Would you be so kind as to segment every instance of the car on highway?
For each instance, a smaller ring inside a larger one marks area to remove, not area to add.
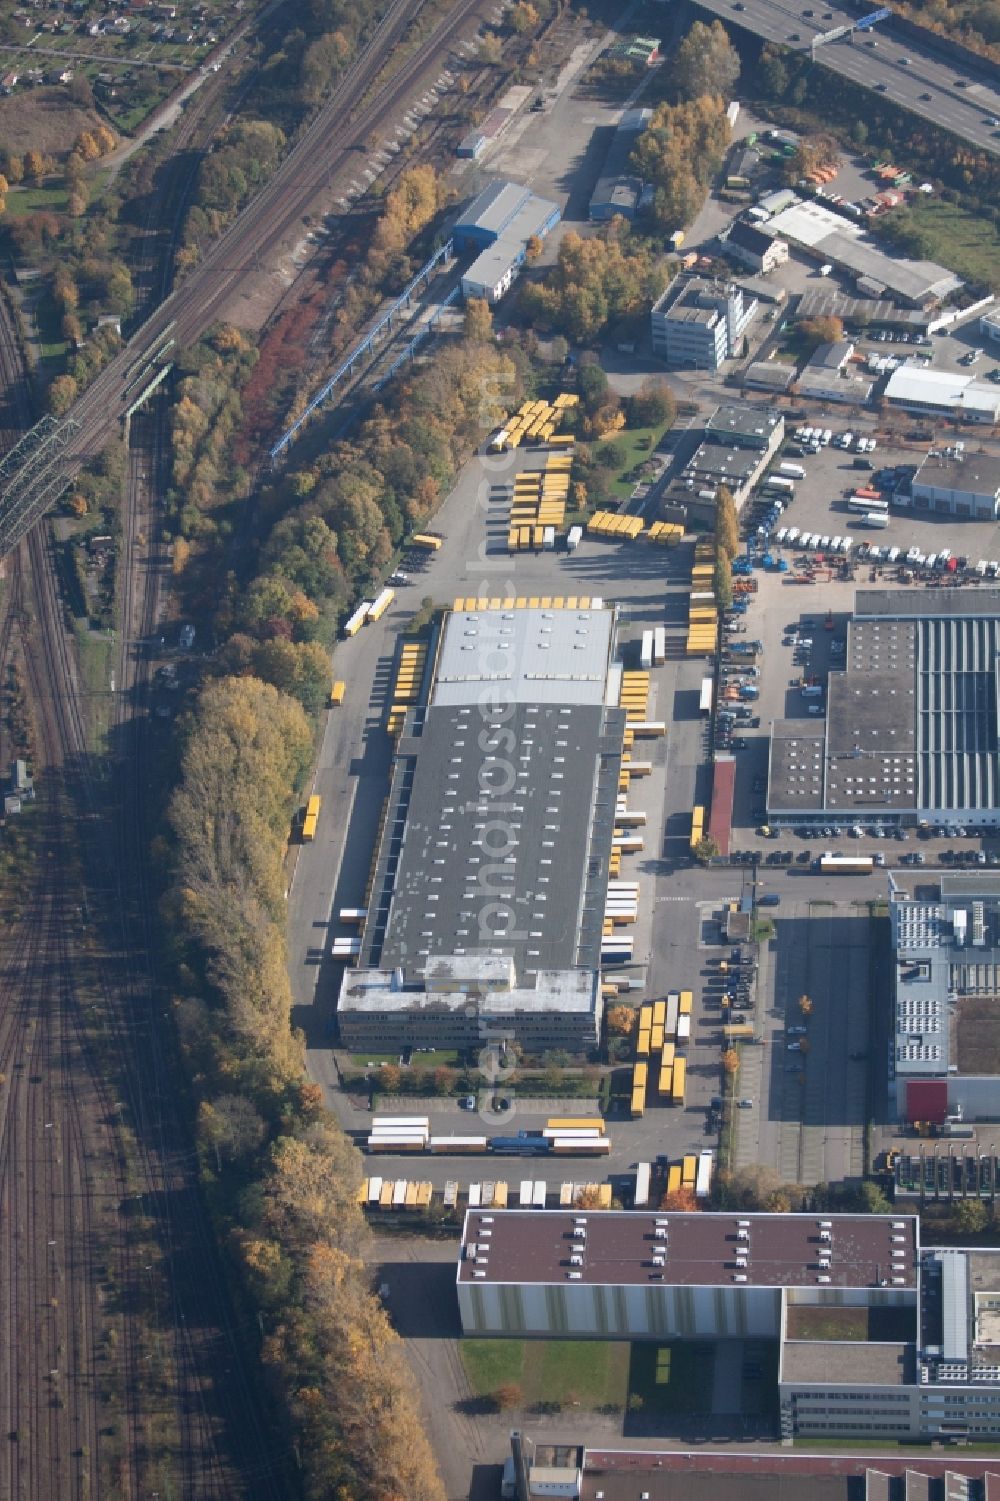
[[[747,1098],[745,1099],[741,1099],[737,1101],[737,1109],[753,1109],[753,1101]]]
[[[924,102],[928,102],[932,100],[932,95],[928,92],[924,92],[919,95],[920,100]],[[906,340],[906,336],[904,335],[904,340]]]
[[[888,85],[883,81],[879,81],[874,86],[876,91],[883,92],[887,91]]]
[[[899,59],[900,66],[912,66],[912,59],[906,56],[904,56]]]

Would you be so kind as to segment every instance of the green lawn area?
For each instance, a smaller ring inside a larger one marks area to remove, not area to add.
[[[629,1378],[629,1402],[645,1412],[703,1413],[711,1408],[715,1352],[712,1344],[693,1341],[677,1341],[663,1344],[641,1343],[633,1344]]]
[[[596,446],[597,455],[610,444],[622,448],[626,455],[622,463],[615,465],[612,491],[621,500],[627,499],[638,479],[626,479],[627,475],[652,456],[663,432],[662,427],[648,428],[624,429],[609,440]]]
[[[65,212],[67,200],[67,192],[64,184],[60,182],[52,185],[12,187],[6,199],[6,213],[8,217],[21,217],[40,211]]]
[[[985,283],[995,290],[1000,289],[1000,245],[994,225],[987,218],[980,218],[957,206],[938,199],[926,199],[916,194],[916,201],[911,203],[909,218],[927,239],[929,255],[969,280]]]
[[[476,1396],[489,1396],[503,1385],[515,1385],[521,1388],[526,1405],[548,1402],[594,1409],[612,1405],[625,1409],[630,1345],[616,1341],[463,1340],[459,1348],[469,1381]]]
[[[76,622],[76,637],[82,685],[86,699],[85,709],[88,728],[88,738],[92,749],[99,754],[106,750],[106,738],[110,728],[113,704],[110,689],[110,679],[114,658],[115,642],[107,632],[93,632]]]

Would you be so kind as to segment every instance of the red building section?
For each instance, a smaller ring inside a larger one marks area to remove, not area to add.
[[[908,1122],[925,1121],[938,1126],[944,1122],[947,1112],[947,1080],[906,1080],[906,1114]]]
[[[731,756],[718,756],[714,764],[709,823],[707,833],[717,846],[721,855],[728,856],[730,849],[735,783],[735,758]]]

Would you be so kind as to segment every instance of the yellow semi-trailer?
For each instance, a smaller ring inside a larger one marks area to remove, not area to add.
[[[432,534],[415,534],[412,539],[413,545],[426,550],[435,551],[439,550],[442,544],[442,539]]]
[[[673,1105],[683,1105],[685,1101],[686,1079],[686,1059],[678,1056],[673,1063],[673,1078],[671,1096]]]
[[[330,700],[330,706],[342,706],[346,691],[346,682],[343,680],[334,680],[331,691]]]
[[[603,1135],[605,1130],[605,1121],[603,1117],[597,1116],[588,1116],[584,1117],[558,1118],[549,1118],[546,1123],[547,1128],[556,1130],[560,1129],[568,1131],[584,1129],[590,1130],[592,1129]]]
[[[678,1163],[669,1167],[668,1174],[667,1193],[675,1193],[679,1192],[682,1186],[682,1165]]]

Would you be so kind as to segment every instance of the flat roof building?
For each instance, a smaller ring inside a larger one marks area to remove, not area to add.
[[[842,825],[938,821],[944,814],[958,823],[1000,824],[1000,773],[996,663],[1000,654],[1000,591],[988,588],[969,596],[957,591],[875,590],[857,591],[854,617],[849,624],[845,670],[830,672],[825,726],[798,719],[776,720],[772,727],[768,788],[769,822]]]
[[[925,1120],[939,1127],[950,1121],[1000,1120],[1000,1027],[997,1022],[1000,993],[1000,874],[979,870],[939,877],[938,901],[916,900],[899,891],[893,893],[890,909],[894,956],[895,1036],[893,1082],[898,1117],[903,1121]]]
[[[629,159],[637,137],[646,127],[652,116],[652,109],[640,107],[624,110],[613,135],[602,175],[598,181],[590,201],[589,218],[596,222],[605,222],[618,215],[630,220],[634,217],[640,201],[643,185],[641,179],[629,171]]]
[[[843,1302],[845,1292],[876,1293],[887,1306],[915,1307],[918,1220],[880,1216],[712,1213],[549,1212],[517,1211],[467,1213],[457,1274],[458,1300],[464,1333],[645,1339],[662,1338],[780,1337],[784,1292],[797,1288],[808,1290],[812,1302]]]
[[[743,1358],[747,1339],[774,1340],[778,1355],[778,1432],[785,1441],[802,1436],[900,1441],[958,1438],[985,1442],[1000,1437],[1000,1249],[923,1248],[918,1217],[899,1212],[885,1215],[540,1211],[470,1210],[465,1221],[456,1278],[459,1311],[465,1335],[718,1343],[718,1359]]]
[[[738,405],[726,404],[718,406],[706,422],[705,429],[706,439],[714,443],[725,443],[735,447],[766,452],[776,451],[784,436],[784,419],[782,414],[767,408],[742,403]]]
[[[916,413],[952,419],[958,422],[993,424],[1000,420],[1000,387],[977,381],[971,376],[948,371],[923,368],[905,364],[891,374],[884,392],[885,400],[890,406]]]
[[[804,250],[819,260],[830,263],[854,276],[860,285],[877,286],[901,302],[914,307],[923,307],[936,304],[962,287],[962,281],[947,268],[929,261],[914,260],[890,254],[877,245],[862,227],[819,202],[796,200],[772,217],[762,226],[768,235],[780,238]]]
[[[615,650],[615,611],[601,602],[584,601],[569,608],[488,606],[450,611],[439,637],[429,703],[407,714],[396,747],[391,787],[356,968],[344,975],[339,1010],[340,1031],[348,1046],[472,1046],[483,1023],[497,1023],[527,1046],[585,1049],[599,1040],[602,931],[625,723],[611,666]]]
[[[680,275],[671,282],[651,309],[651,333],[654,354],[670,365],[715,370],[739,352],[745,332],[757,308],[757,300],[745,296],[743,290],[734,284],[712,282],[703,278]]]
[[[690,1450],[675,1448],[586,1448],[538,1443],[517,1432],[512,1437],[515,1449],[522,1438],[531,1455],[527,1501],[558,1494],[584,1501],[777,1501],[994,1501],[1000,1482],[1000,1463],[989,1458],[928,1456],[918,1451],[872,1455],[784,1453],[742,1448],[727,1452],[715,1443]],[[555,1476],[562,1482],[558,1492],[552,1488]]]
[[[915,507],[929,509],[937,513],[994,520],[1000,515],[1000,458],[986,454],[968,454],[963,447],[928,453],[912,482],[911,489]]]
[[[463,275],[462,285],[464,297],[483,298],[492,304],[499,300],[513,283],[525,258],[527,243],[533,236],[543,240],[561,216],[556,203],[538,197],[522,185],[500,180],[488,184],[459,218],[452,231],[457,249],[466,251],[478,248],[481,252]]]

